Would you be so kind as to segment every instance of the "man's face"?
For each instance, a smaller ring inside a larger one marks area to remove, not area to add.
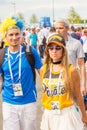
[[[14,46],[16,46],[20,44],[20,30],[18,29],[10,29],[12,30],[8,30],[8,32],[6,34],[6,40],[7,40],[9,45]]]
[[[61,23],[56,23],[55,26],[56,32],[61,35],[65,38],[67,36],[68,30],[69,28],[64,25],[64,23],[60,22]]]

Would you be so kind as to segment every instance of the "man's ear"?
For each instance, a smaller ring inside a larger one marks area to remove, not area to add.
[[[70,28],[67,26],[66,28],[68,32]]]
[[[7,36],[7,32],[5,32],[4,37],[5,39]]]

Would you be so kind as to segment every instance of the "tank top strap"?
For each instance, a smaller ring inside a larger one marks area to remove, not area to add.
[[[47,69],[47,64],[44,64],[43,66],[43,70],[41,74],[41,79],[43,79]]]

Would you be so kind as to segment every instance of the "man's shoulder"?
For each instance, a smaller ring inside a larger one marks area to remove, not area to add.
[[[70,36],[69,37],[68,39],[70,43],[77,44],[81,44],[80,41]]]
[[[70,34],[72,35],[71,36],[76,39],[78,40],[79,39],[77,34],[74,32]]]
[[[81,38],[83,41],[83,43],[85,39],[86,41],[87,36],[83,35],[85,36],[81,36]]]

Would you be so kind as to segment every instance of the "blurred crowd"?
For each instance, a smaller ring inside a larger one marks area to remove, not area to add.
[[[20,42],[22,42],[26,44],[28,44],[32,46],[37,49],[42,59],[44,55],[44,52],[45,46],[48,36],[53,33],[56,32],[55,27],[47,27],[44,25],[43,27],[27,26],[27,27],[25,26],[23,33],[21,37],[21,38]],[[87,42],[87,28],[83,27],[75,27],[72,25],[71,25],[68,32],[68,35],[70,35],[74,38],[78,40],[80,40],[81,44],[82,44],[85,55],[85,62],[87,59],[87,53],[86,55],[87,51],[87,44],[86,46]],[[0,36],[0,49],[6,46],[8,46],[8,44],[5,39],[1,37],[1,34]]]

